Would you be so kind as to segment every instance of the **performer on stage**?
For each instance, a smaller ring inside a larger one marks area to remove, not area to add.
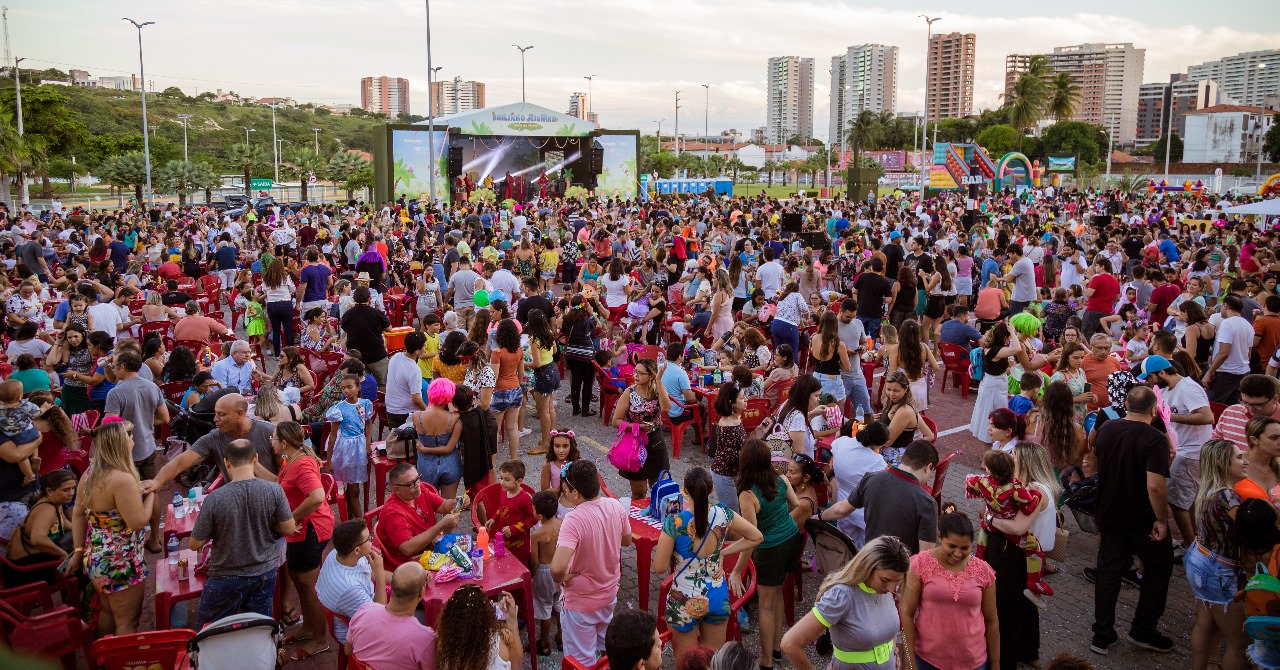
[[[453,185],[454,186],[453,193],[453,197],[456,199],[464,199],[464,194],[466,191],[464,178],[461,174],[455,177]]]
[[[503,200],[514,198],[514,188],[513,179],[510,171],[507,171],[502,181],[503,183]]]
[[[542,171],[537,181],[539,189],[539,197],[545,199],[548,195],[548,186],[549,180],[545,171]]]
[[[471,194],[475,187],[475,182],[473,178],[472,173],[467,173],[464,180],[464,184],[466,192],[466,199],[469,201]]]

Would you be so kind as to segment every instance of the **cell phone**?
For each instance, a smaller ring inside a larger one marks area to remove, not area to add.
[[[457,496],[459,497],[456,500],[455,505],[453,509],[453,513],[457,513],[457,512],[461,511],[462,507],[463,499],[465,494]]]
[[[500,605],[495,602],[492,604],[497,620],[501,621],[505,621],[505,616]]]

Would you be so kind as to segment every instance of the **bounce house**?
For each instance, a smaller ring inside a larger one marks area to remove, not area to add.
[[[1185,192],[1197,197],[1201,196],[1204,190],[1204,183],[1201,179],[1193,183],[1189,180],[1185,180],[1182,185],[1170,185],[1166,180],[1162,180],[1158,183],[1153,179],[1149,180],[1148,189],[1149,194],[1154,194],[1157,190],[1165,192]]]
[[[1260,188],[1259,187],[1258,195],[1264,196],[1269,195],[1280,195],[1280,174],[1275,174],[1268,178]]]
[[[1041,170],[1038,161],[1033,165],[1023,153],[1014,152],[1005,155],[997,164],[993,185],[995,190],[1000,190],[1004,188],[1015,188],[1019,185],[1039,186]]]

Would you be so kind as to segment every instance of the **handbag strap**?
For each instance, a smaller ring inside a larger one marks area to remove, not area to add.
[[[687,559],[685,563],[672,579],[673,584],[690,566],[696,560],[701,560],[700,553],[712,531],[713,522],[715,519],[714,515],[717,509],[717,506],[711,506],[708,520],[707,531],[699,544],[698,548],[694,552],[693,556]],[[690,526],[691,528],[697,526]]]

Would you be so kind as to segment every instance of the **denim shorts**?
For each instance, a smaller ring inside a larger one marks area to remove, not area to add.
[[[14,435],[4,434],[0,434],[0,442],[7,441],[11,441],[16,445],[26,444],[32,442],[37,442],[41,440],[41,433],[32,425],[22,431]]]
[[[1237,577],[1238,567],[1236,563],[1203,548],[1197,541],[1187,550],[1184,559],[1186,574],[1196,598],[1206,603],[1226,606],[1232,602],[1237,591]]]
[[[460,451],[456,448],[452,453],[443,455],[425,454],[417,454],[416,468],[423,482],[432,485],[438,489],[443,486],[455,484],[462,478],[462,463]]]
[[[490,406],[491,411],[500,413],[512,408],[517,408],[521,406],[523,402],[523,389],[517,388],[505,390],[496,390],[493,392]]]
[[[277,577],[277,569],[272,569],[259,575],[214,577],[207,577],[197,611],[197,628],[225,617],[239,613],[255,613],[273,617],[273,601]]]
[[[534,392],[544,395],[548,395],[555,392],[559,389],[561,380],[558,368],[555,363],[549,363],[533,370],[534,383],[533,388]]]
[[[822,394],[829,394],[838,402],[842,402],[846,397],[843,378],[838,374],[834,375],[814,372],[812,376],[820,382]]]

